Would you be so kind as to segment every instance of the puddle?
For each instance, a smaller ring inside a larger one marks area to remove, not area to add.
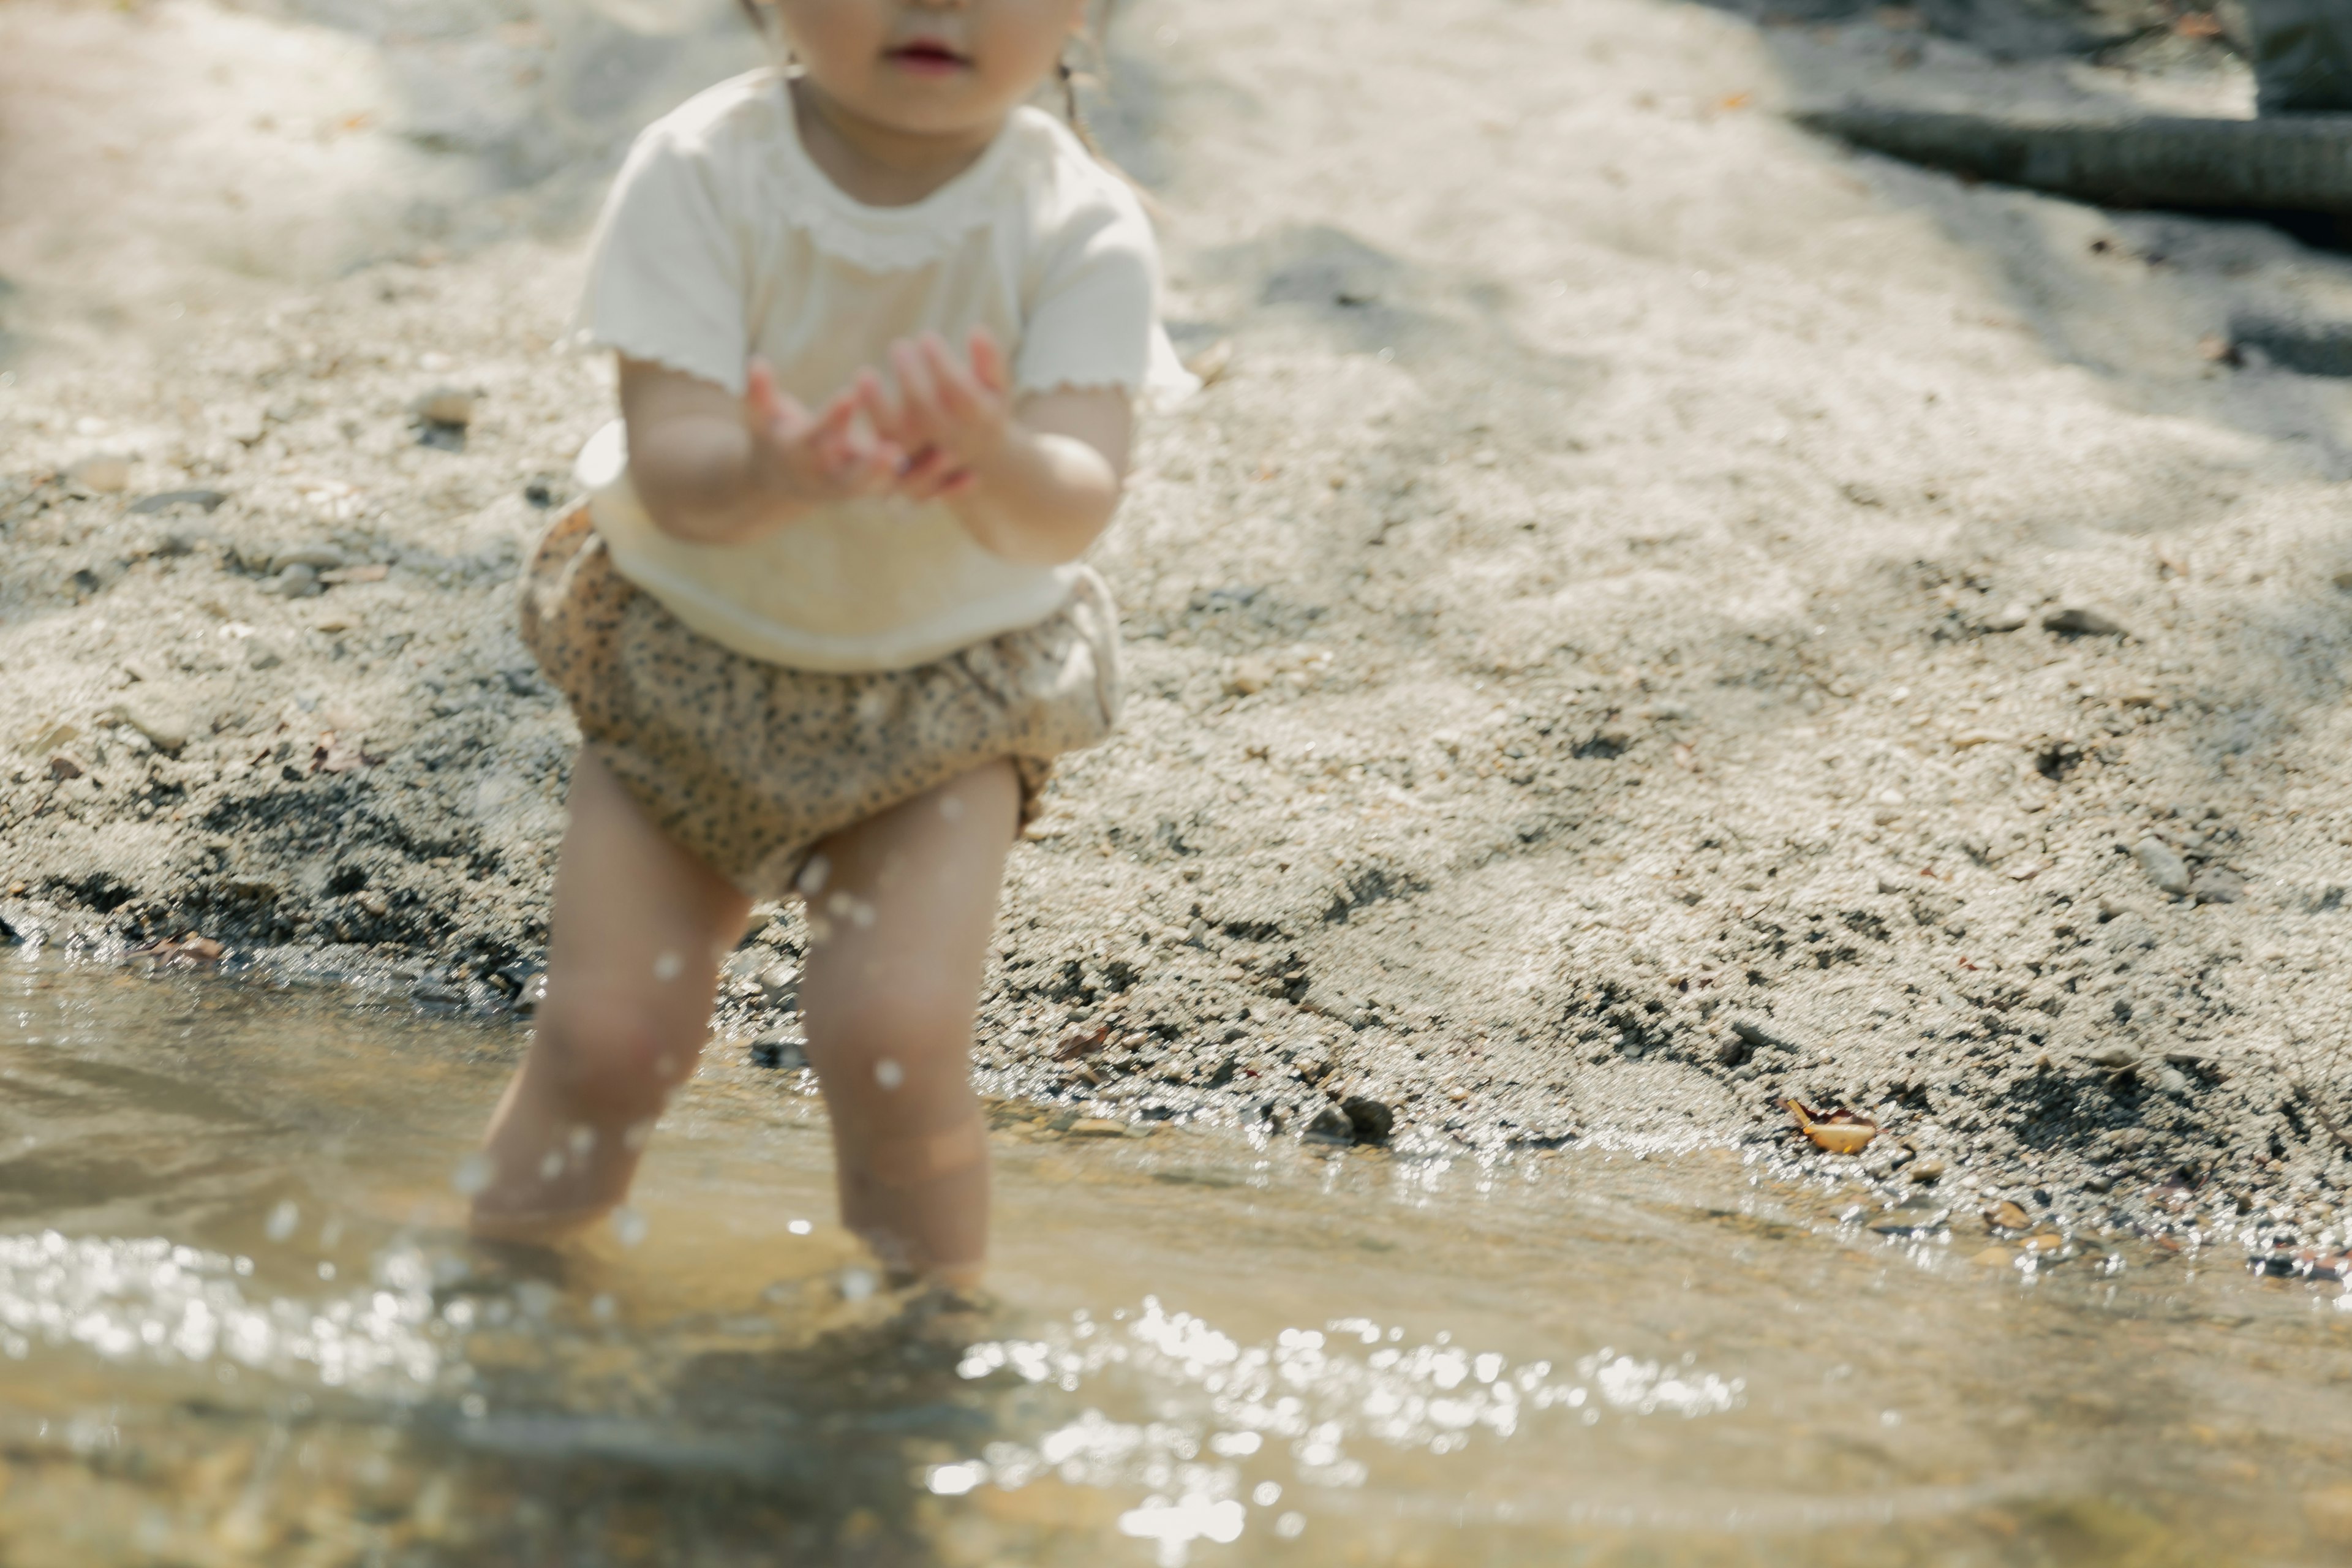
[[[2055,1267],[1986,1262],[1977,1227],[1890,1238],[1841,1224],[1842,1194],[1769,1181],[1734,1160],[1573,1152],[1503,1166],[1312,1152],[1168,1128],[1149,1138],[1067,1140],[1008,1107],[999,1118],[998,1300],[985,1308],[896,1296],[833,1228],[822,1118],[793,1078],[715,1061],[671,1114],[625,1223],[565,1258],[470,1248],[456,1233],[452,1176],[520,1037],[511,1026],[414,1016],[362,1001],[16,957],[0,962],[0,1542],[13,1568],[55,1563],[818,1563],[929,1564],[2183,1563],[2323,1562],[2352,1542],[2351,1317],[2333,1288],[2249,1278],[2235,1245],[2173,1255],[2084,1235]]]

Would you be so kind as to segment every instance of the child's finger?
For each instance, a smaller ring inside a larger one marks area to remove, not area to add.
[[[911,440],[900,405],[881,377],[869,370],[861,372],[849,389],[868,426],[883,439],[903,444]]]
[[[910,432],[935,438],[943,432],[941,413],[922,353],[915,343],[902,342],[894,344],[890,352],[893,367],[898,376],[904,420]]]
[[[804,405],[780,387],[771,364],[763,359],[753,359],[747,380],[747,398],[762,426],[784,440],[796,439],[807,430],[811,421]]]
[[[947,344],[935,335],[926,335],[921,343],[927,368],[932,378],[936,397],[945,416],[959,423],[970,422],[980,416],[982,394],[979,385],[956,362]]]
[[[988,391],[1001,395],[1007,392],[1010,383],[1009,370],[1001,349],[993,336],[984,328],[975,328],[970,336],[969,350],[973,374],[978,383]]]

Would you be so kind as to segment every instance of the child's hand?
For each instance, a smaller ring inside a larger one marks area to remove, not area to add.
[[[893,344],[887,356],[898,385],[894,395],[871,375],[859,379],[865,411],[882,437],[905,454],[892,491],[916,502],[948,500],[969,490],[976,484],[975,471],[1001,453],[1012,419],[1010,376],[1001,351],[985,330],[974,330],[969,341],[970,365],[960,364],[946,342],[934,333]]]
[[[745,421],[753,437],[755,469],[763,488],[804,506],[887,493],[898,484],[908,463],[901,447],[875,434],[867,406],[879,382],[868,373],[834,397],[815,416],[777,386],[772,368],[761,358],[751,363],[744,402]]]

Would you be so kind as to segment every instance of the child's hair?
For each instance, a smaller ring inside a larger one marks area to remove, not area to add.
[[[1056,76],[1062,95],[1065,118],[1083,146],[1099,162],[1125,177],[1124,173],[1100,148],[1085,116],[1078,94],[1080,74],[1066,57],[1057,62]],[[1094,52],[1100,57],[1111,13],[1118,0],[1089,0],[1096,14],[1091,40]],[[768,35],[768,20],[761,0],[738,0],[740,6],[755,29],[764,37]]]

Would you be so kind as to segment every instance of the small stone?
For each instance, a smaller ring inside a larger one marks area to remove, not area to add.
[[[1724,1066],[1737,1067],[1748,1062],[1755,1048],[1745,1039],[1735,1034],[1717,1041],[1715,1047],[1715,1055],[1717,1061]]]
[[[454,428],[463,428],[469,425],[474,416],[480,395],[477,392],[444,385],[423,394],[411,405],[414,414],[429,424]]]
[[[1731,1027],[1738,1037],[1755,1049],[1769,1048],[1799,1055],[1804,1054],[1801,1046],[1781,1034],[1776,1033],[1756,1020],[1743,1018],[1733,1021]]]
[[[2133,848],[2134,857],[2148,877],[2160,889],[2174,897],[2186,896],[2190,890],[2190,878],[2186,863],[2176,851],[2153,836],[2142,838]]]
[[[270,563],[271,566],[281,573],[289,566],[307,566],[321,573],[344,567],[348,562],[344,552],[330,546],[313,544],[292,547],[274,552]]]
[[[1327,1105],[1318,1110],[1304,1130],[1303,1137],[1318,1142],[1350,1143],[1355,1142],[1354,1123],[1344,1110],[1336,1105]]]
[[[98,493],[119,493],[128,489],[131,478],[131,458],[121,453],[106,452],[93,454],[74,464],[68,471],[68,479],[84,489]]]
[[[2200,870],[2189,884],[2189,892],[2198,904],[2228,904],[2242,900],[2247,889],[2247,881],[2243,876],[2224,866],[2206,866]]]
[[[58,752],[49,757],[47,763],[47,773],[52,780],[64,781],[79,778],[84,776],[85,769],[77,759],[64,752]]]
[[[247,662],[253,670],[260,671],[275,668],[283,662],[282,656],[269,644],[257,637],[249,640],[247,645]]]
[[[2032,612],[2029,606],[2021,603],[2013,603],[1985,619],[1982,625],[1987,631],[1997,633],[2013,632],[2023,627],[2030,620]]]
[[[225,492],[208,489],[184,489],[149,495],[131,504],[127,510],[131,514],[150,514],[170,510],[184,506],[194,507],[205,513],[210,513],[225,503],[227,498]]]
[[[2120,1044],[2107,1044],[2084,1052],[2086,1058],[2096,1066],[2114,1071],[2128,1070],[2139,1065],[2138,1054],[2129,1047]]]
[[[768,1005],[790,1011],[797,1009],[798,986],[800,977],[798,970],[789,963],[779,961],[764,967],[753,977]]]
[[[1986,1213],[1985,1217],[1989,1225],[1997,1228],[2020,1232],[2029,1227],[2032,1223],[2031,1217],[2022,1206],[2012,1201],[2003,1201]]]
[[[116,705],[114,711],[120,719],[145,737],[155,749],[167,754],[176,753],[187,744],[194,730],[187,716],[170,706],[163,698],[144,694]]]
[[[2156,1074],[2155,1080],[2158,1088],[2164,1092],[2176,1095],[2184,1095],[2189,1091],[2191,1085],[2187,1076],[2175,1068],[2167,1067],[2162,1068]]]
[[[306,563],[297,563],[285,568],[269,584],[269,590],[289,599],[315,596],[325,592],[324,584],[320,582],[317,569]]]
[[[1908,1178],[1915,1184],[1925,1185],[1936,1183],[1945,1174],[1948,1167],[1944,1159],[1939,1156],[1928,1155],[1920,1158],[1910,1164],[1907,1170]]]
[[[1908,1235],[1938,1228],[1948,1216],[1949,1209],[1917,1205],[1902,1205],[1884,1212],[1866,1223],[1865,1228],[1879,1235]]]
[[[1366,1097],[1349,1097],[1341,1102],[1341,1110],[1350,1126],[1354,1142],[1364,1144],[1385,1144],[1392,1135],[1395,1115],[1393,1109],[1386,1103]]]
[[[2086,1191],[2095,1194],[2105,1194],[2112,1190],[2114,1184],[2113,1178],[2105,1173],[2095,1173],[2084,1179],[2083,1185]]]
[[[776,1030],[761,1036],[752,1042],[751,1050],[751,1061],[762,1068],[794,1071],[808,1066],[804,1039],[787,1031]]]
[[[1103,1118],[1086,1118],[1074,1122],[1067,1130],[1066,1135],[1072,1138],[1086,1139],[1124,1139],[1128,1134],[1128,1125],[1120,1121]]]
[[[363,911],[373,916],[381,917],[389,912],[389,903],[382,894],[373,890],[366,890],[358,895],[355,901]]]
[[[2332,579],[2333,585],[2340,591],[2352,592],[2352,569],[2335,574]]]
[[[2059,608],[2045,615],[2042,623],[2044,629],[2067,637],[2126,635],[2126,629],[2123,625],[2099,611],[2084,606],[2076,605]]]
[[[1231,696],[1244,697],[1259,693],[1273,682],[1273,673],[1264,661],[1253,658],[1243,658],[1236,661],[1227,675],[1224,684],[1225,692]]]

